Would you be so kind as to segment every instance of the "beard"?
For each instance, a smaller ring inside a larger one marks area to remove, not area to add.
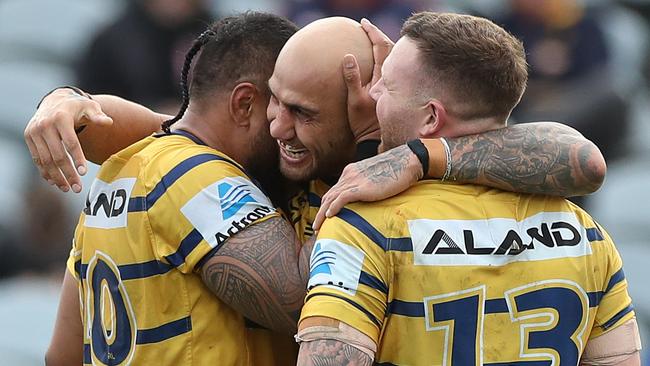
[[[278,146],[275,140],[269,136],[268,131],[263,131],[254,138],[250,144],[250,148],[253,153],[249,163],[247,164],[248,172],[255,178],[270,197],[274,204],[277,206],[283,203],[284,197],[285,179],[281,174],[279,168],[279,153]]]

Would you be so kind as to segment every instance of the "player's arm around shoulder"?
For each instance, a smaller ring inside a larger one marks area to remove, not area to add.
[[[332,365],[372,365],[377,348],[375,342],[369,337],[360,331],[344,323],[334,319],[325,317],[310,317],[301,322],[296,339],[301,342],[297,365],[301,366]]]

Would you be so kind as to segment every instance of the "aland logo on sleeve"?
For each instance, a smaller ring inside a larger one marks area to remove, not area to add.
[[[216,247],[252,223],[275,212],[272,203],[254,184],[244,177],[226,177],[200,191],[180,209],[183,214],[201,234],[211,246]]]

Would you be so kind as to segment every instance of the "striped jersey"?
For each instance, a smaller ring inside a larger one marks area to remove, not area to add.
[[[330,186],[320,180],[313,180],[308,183],[307,187],[291,199],[289,203],[289,217],[298,237],[303,243],[313,236],[314,232],[312,225],[321,203],[321,197],[329,190]]]
[[[362,203],[346,206],[337,217],[325,221],[311,255],[309,289],[300,319],[316,316],[338,319],[365,333],[377,343],[376,363],[381,365],[577,365],[587,341],[617,327],[634,316],[620,257],[610,237],[586,212],[564,199],[512,193],[473,185],[444,184],[436,181],[424,181],[396,197],[372,204]]]
[[[272,347],[270,336],[247,329],[242,316],[215,297],[203,283],[198,271],[203,262],[231,237],[248,226],[278,215],[269,200],[240,166],[225,155],[204,145],[192,135],[181,132],[177,134],[149,137],[119,152],[104,163],[90,189],[85,208],[81,214],[67,267],[78,281],[81,312],[84,329],[84,364],[103,365],[152,364],[175,365],[248,365],[273,364],[273,358],[268,356]],[[256,354],[264,356],[256,360]]]

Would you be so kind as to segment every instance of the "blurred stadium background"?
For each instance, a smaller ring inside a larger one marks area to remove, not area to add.
[[[63,194],[41,181],[23,142],[22,132],[40,97],[55,86],[75,84],[90,92],[116,93],[154,108],[174,113],[180,99],[177,80],[184,53],[191,41],[211,19],[249,9],[270,11],[288,16],[300,25],[323,16],[346,15],[355,18],[368,17],[396,40],[403,20],[413,11],[429,9],[483,15],[506,27],[524,40],[531,66],[530,90],[513,116],[515,120],[557,120],[569,122],[598,144],[608,159],[609,170],[606,182],[598,193],[579,201],[613,236],[625,262],[625,269],[646,346],[643,359],[650,364],[647,342],[650,338],[650,238],[650,92],[647,85],[650,74],[650,0],[605,1],[541,0],[144,0],[0,0],[0,165],[3,169],[0,185],[0,360],[7,365],[40,365],[54,325],[60,284],[74,226],[85,195]],[[88,187],[96,167],[85,177],[84,188]]]

